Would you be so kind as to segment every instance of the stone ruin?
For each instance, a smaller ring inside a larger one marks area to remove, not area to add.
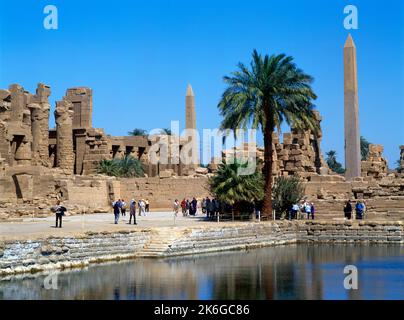
[[[388,168],[387,161],[382,155],[384,148],[382,145],[378,145],[370,144],[369,147],[369,151],[366,160],[361,162],[362,176],[367,177],[382,178],[387,176],[388,172]]]
[[[96,174],[100,160],[122,158],[127,155],[133,156],[143,163],[146,175],[150,177],[192,174],[192,168],[180,164],[169,156],[168,165],[150,164],[148,154],[153,142],[146,136],[130,136],[118,137],[106,135],[103,129],[92,127],[93,104],[92,100],[93,94],[91,89],[83,87],[68,89],[64,98],[56,103],[55,114],[56,129],[49,130],[49,122],[50,106],[48,99],[51,93],[50,87],[43,84],[39,84],[35,95],[31,94],[23,89],[20,85],[11,85],[9,90],[0,90],[0,171],[17,166],[39,166],[51,169],[57,169],[67,175],[87,175]],[[186,141],[179,139],[178,143],[180,150]],[[157,155],[161,151],[157,150]]]
[[[163,136],[111,136],[106,134],[102,128],[92,128],[92,89],[80,87],[67,90],[65,97],[56,103],[55,114],[56,129],[49,129],[50,105],[48,101],[51,92],[49,86],[39,83],[35,94],[31,94],[18,85],[11,85],[8,90],[0,90],[0,220],[30,215],[45,216],[49,214],[49,206],[54,204],[56,199],[62,199],[69,209],[69,214],[80,213],[109,212],[111,199],[122,197],[128,198],[133,196],[148,198],[162,209],[170,208],[173,199],[188,196],[204,197],[208,194],[207,181],[208,172],[214,172],[217,166],[213,163],[204,168],[179,164],[178,160],[169,156],[169,164],[150,164],[149,157],[152,145]],[[323,159],[320,148],[322,133],[315,135],[309,131],[302,131],[292,128],[291,133],[284,133],[282,143],[276,133],[273,137],[273,176],[299,174],[305,183],[307,197],[316,203],[318,217],[339,217],[345,199],[365,199],[370,210],[378,217],[404,217],[404,180],[402,174],[387,174],[387,161],[382,157],[383,147],[371,144],[368,158],[362,164],[363,176],[347,182],[343,176],[332,173]],[[147,177],[140,179],[121,179],[96,175],[100,160],[121,158],[130,155],[140,160],[145,166]],[[223,151],[223,158],[239,153],[248,155],[250,145],[245,145],[241,148]],[[401,146],[400,165],[404,169],[404,146]],[[156,153],[158,157],[172,154],[163,148]],[[263,149],[255,146],[259,158],[263,159]],[[178,145],[180,150],[186,141],[178,139]],[[317,112],[317,118],[321,123],[321,118]],[[171,135],[168,139],[177,139]],[[190,182],[190,178],[199,179]]]
[[[309,176],[318,174],[325,175],[330,173],[330,170],[322,155],[320,147],[322,138],[322,134],[321,129],[316,135],[309,130],[305,131],[294,128],[292,128],[291,133],[283,133],[283,142],[280,142],[278,133],[274,133],[272,138],[273,144],[273,164],[272,171],[274,176],[288,176],[296,174],[304,178]],[[242,147],[238,147],[232,150],[225,150],[222,154],[222,159],[225,160],[236,157],[245,159],[251,156],[250,152],[256,148],[256,152],[257,158],[264,162],[264,149],[245,143]],[[315,112],[316,119],[320,124],[322,119],[318,112]],[[216,167],[210,166],[210,170],[214,171]]]

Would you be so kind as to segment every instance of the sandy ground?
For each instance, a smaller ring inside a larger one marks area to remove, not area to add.
[[[136,216],[138,225],[129,224],[129,214],[124,217],[120,216],[119,223],[115,226],[113,213],[93,214],[70,216],[63,217],[63,221],[62,228],[55,228],[55,217],[39,218],[26,218],[18,222],[4,222],[0,223],[0,240],[17,239],[33,239],[48,236],[64,236],[80,234],[90,231],[115,231],[126,230],[145,229],[165,227],[178,227],[211,225],[217,222],[205,221],[205,215],[198,215],[195,217],[183,217],[180,212],[174,222],[174,216],[173,212],[150,212],[145,216]]]

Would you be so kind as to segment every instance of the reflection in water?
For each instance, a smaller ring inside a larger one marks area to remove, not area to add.
[[[48,290],[44,288],[44,275],[23,276],[0,280],[0,299],[145,299],[306,299],[404,299],[404,259],[402,246],[311,245],[293,245],[281,247],[267,248],[245,251],[183,257],[160,260],[148,259],[138,259],[133,261],[93,266],[86,269],[62,272],[58,274],[58,290]],[[359,290],[345,290],[343,286],[344,275],[343,270],[347,264],[355,265],[359,272]]]

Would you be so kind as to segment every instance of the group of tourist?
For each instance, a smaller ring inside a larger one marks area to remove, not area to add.
[[[138,215],[141,216],[146,216],[146,212],[149,212],[150,208],[149,202],[148,199],[144,200],[145,199],[141,199],[137,201],[133,199],[130,202],[129,210],[130,214],[129,223],[130,225],[132,222],[132,218],[135,225],[137,224],[136,219],[136,213],[138,210]],[[114,220],[115,224],[118,224],[120,215],[122,215],[122,217],[126,217],[126,213],[127,205],[124,199],[117,199],[119,200],[112,202],[112,206],[114,210],[114,215],[115,219]]]
[[[355,217],[357,220],[361,220],[364,219],[364,216],[366,212],[366,206],[364,202],[365,201],[359,200],[355,203]],[[345,219],[350,220],[352,219],[353,207],[350,200],[348,200],[345,205],[343,210]]]
[[[292,205],[291,209],[289,211],[289,215],[288,220],[298,219],[307,215],[307,219],[311,219],[314,220],[315,212],[315,207],[313,202],[308,202],[307,200],[303,200],[300,204],[296,203]],[[300,212],[300,217],[299,215]]]
[[[202,214],[206,214],[206,219],[211,220],[215,218],[219,213],[220,215],[221,207],[220,201],[214,198],[212,200],[208,197],[204,198],[199,202],[194,196],[191,200],[184,198],[182,199],[181,204],[176,198],[173,204],[174,213],[177,214],[180,208],[184,217],[189,216],[195,216],[200,214],[199,210],[201,208]]]

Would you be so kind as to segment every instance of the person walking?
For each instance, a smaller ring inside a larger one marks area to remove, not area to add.
[[[150,208],[149,204],[149,200],[147,198],[145,201],[145,211],[148,212],[149,212]]]
[[[310,219],[311,210],[311,206],[309,202],[306,201],[304,204],[304,210],[307,215],[307,219]]]
[[[138,202],[138,215],[141,216],[141,204],[142,200],[140,199]]]
[[[220,201],[217,199],[215,199],[214,216],[216,220],[220,212]]]
[[[55,206],[51,208],[51,211],[55,212],[56,218],[56,224],[55,228],[62,228],[62,218],[64,215],[65,211],[67,211],[67,209],[63,206],[61,205],[61,201],[59,200],[58,199]]]
[[[120,198],[119,200],[114,202],[113,204],[114,214],[114,219],[115,217],[114,222],[116,224],[118,224],[120,213],[121,203]]]
[[[358,220],[362,220],[363,218],[364,205],[363,205],[361,201],[357,201],[356,206],[355,204],[356,215],[356,219]]]
[[[206,198],[203,198],[201,203],[202,213],[205,214],[206,212]]]
[[[310,205],[310,212],[312,220],[314,220],[315,212],[315,207],[313,201]]]
[[[187,211],[186,204],[187,206],[186,200],[184,197],[183,200],[181,202],[182,213],[184,217],[187,215]]]
[[[195,197],[194,197],[192,201],[193,215],[194,216],[196,215],[197,211],[197,207],[198,203]]]
[[[208,220],[210,219],[210,215],[211,201],[209,197],[207,197],[205,201],[206,205],[206,219]]]
[[[293,219],[297,219],[297,215],[299,210],[299,205],[296,203],[292,205],[291,216],[292,221]]]
[[[144,200],[142,198],[141,203],[141,211],[143,216],[146,216],[146,212],[145,207],[146,209],[146,204]]]
[[[352,210],[353,212],[352,206],[350,201],[348,200],[345,205],[343,210],[344,212],[344,217],[349,220],[351,220],[352,216]]]
[[[178,213],[180,205],[178,199],[175,199],[173,206],[174,214],[176,218],[178,215]]]
[[[122,199],[121,204],[121,213],[123,217],[126,216],[126,203],[124,199]]]
[[[191,205],[189,199],[187,199],[186,202],[186,207],[187,215],[191,214],[190,213],[190,209]]]
[[[129,224],[131,224],[132,218],[133,216],[134,224],[135,225],[137,225],[136,218],[136,202],[133,198],[130,203],[130,215]]]

